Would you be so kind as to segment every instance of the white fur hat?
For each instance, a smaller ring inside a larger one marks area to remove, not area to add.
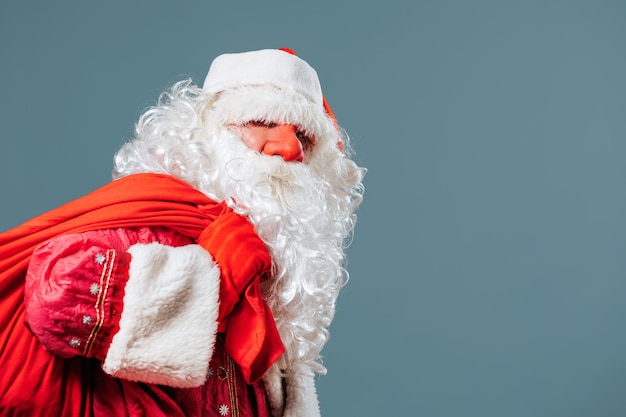
[[[333,113],[323,95],[316,71],[306,62],[300,58],[290,49],[282,48],[219,55],[213,61],[204,82],[203,89],[206,94],[218,98],[214,102],[214,108],[221,117],[222,124],[242,124],[254,120],[294,124],[318,138],[329,135],[337,140],[337,124]]]
[[[247,86],[266,86],[270,85],[286,91],[295,91],[303,95],[316,104],[323,106],[323,96],[319,80],[316,71],[305,61],[293,54],[285,50],[267,49],[249,52],[224,54],[214,58],[204,82],[203,89],[208,93],[213,94],[235,88]]]

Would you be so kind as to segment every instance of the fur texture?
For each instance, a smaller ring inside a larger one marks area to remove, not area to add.
[[[304,60],[289,52],[273,49],[262,50],[239,53],[223,54],[215,58],[212,63],[203,85],[203,90],[212,93],[216,93],[247,85],[259,86],[264,85],[272,85],[285,90],[294,90],[314,103],[322,105],[323,99],[320,83],[316,71]]]
[[[124,299],[124,309],[120,321],[120,329],[113,339],[102,368],[112,376],[137,381],[160,384],[177,387],[192,387],[204,384],[216,337],[219,287],[219,270],[209,254],[201,246],[193,245],[173,247],[153,243],[132,245],[128,251],[132,256]],[[189,329],[196,330],[192,336],[187,333]],[[187,332],[176,331],[182,327]]]

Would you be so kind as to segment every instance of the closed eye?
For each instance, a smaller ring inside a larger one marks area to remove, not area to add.
[[[268,122],[258,120],[254,121],[250,121],[244,124],[247,125],[259,127],[265,127],[272,128],[277,126],[277,124],[273,122]]]
[[[296,132],[296,136],[300,141],[302,144],[304,150],[310,150],[314,143],[314,139],[303,131],[300,130]]]

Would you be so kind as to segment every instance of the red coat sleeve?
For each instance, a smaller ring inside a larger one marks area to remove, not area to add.
[[[107,230],[65,235],[51,240],[41,245],[34,251],[27,273],[25,292],[25,315],[27,324],[46,349],[60,356],[68,358],[78,355],[104,359],[113,337],[119,329],[119,322],[123,306],[124,291],[128,278],[128,273],[131,256],[126,250],[135,243],[159,242],[176,247],[188,243],[188,239],[167,229],[138,228]]]

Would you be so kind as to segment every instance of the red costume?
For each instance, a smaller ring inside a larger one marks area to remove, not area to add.
[[[161,241],[174,246],[199,241],[211,248],[210,236],[233,235],[233,230],[252,228],[249,223],[222,204],[216,203],[183,182],[170,176],[154,174],[139,174],[115,181],[89,195],[33,219],[0,235],[0,347],[0,367],[3,371],[0,375],[0,411],[11,410],[12,415],[41,415],[86,416],[92,412],[102,415],[117,415],[102,407],[124,408],[132,415],[196,415],[183,407],[203,407],[200,389],[218,389],[207,382],[204,387],[182,390],[115,379],[101,371],[98,362],[82,357],[64,359],[43,349],[39,341],[24,324],[24,282],[27,266],[33,252],[41,243],[59,236],[69,236],[84,232],[125,228],[144,231],[146,241]],[[220,307],[220,331],[226,331],[229,324],[244,321],[247,332],[227,332],[222,346],[219,337],[214,356],[218,369],[231,370],[221,377],[240,381],[255,382],[282,353],[283,349],[270,312],[260,296],[258,285],[262,277],[257,275],[251,282],[241,282],[246,277],[230,274],[228,264],[235,261],[231,254],[241,253],[243,246],[231,240],[231,246],[213,254],[222,267],[220,298],[236,300],[230,307]],[[118,292],[113,295],[109,307],[112,312],[121,302],[129,255],[124,252],[129,245],[141,239],[129,238],[126,245],[115,246],[115,239],[101,242],[125,256],[118,256],[112,276],[117,276]],[[253,398],[262,399],[262,388],[252,385]],[[107,336],[94,352],[95,358],[107,345]],[[115,333],[115,318],[110,318],[109,333]],[[264,247],[256,245],[257,250],[268,257]],[[209,404],[219,413],[218,407],[225,404]],[[148,229],[155,226],[162,227],[167,231]],[[235,372],[235,361],[243,373]]]

